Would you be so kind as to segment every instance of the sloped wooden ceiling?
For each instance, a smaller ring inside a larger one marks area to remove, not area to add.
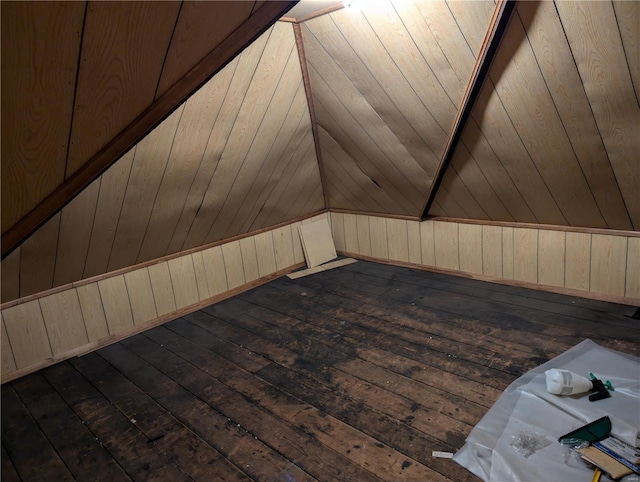
[[[359,9],[337,9],[322,0],[324,15],[316,17],[305,5],[288,23],[278,22],[64,208],[2,261],[2,301],[8,300],[282,222],[326,208],[421,218],[434,180],[442,179],[425,214],[471,219],[637,230],[640,223],[639,50],[640,2],[518,2],[493,63],[449,163],[439,172],[448,140],[497,4],[492,1],[361,1]],[[82,158],[120,128],[121,111],[145,98],[147,103],[183,80],[189,64],[208,50],[199,44],[215,43],[207,29],[216,8],[229,8],[230,18],[241,19],[271,2],[213,2],[209,5],[158,4],[176,27],[168,38],[143,21],[149,39],[139,41],[125,8],[142,20],[148,4],[106,6],[110,4],[13,4],[2,2],[3,39],[9,32],[33,47],[26,56],[32,65],[3,45],[2,225],[14,221],[82,164]],[[105,30],[95,40],[96,58],[84,56],[87,29],[109,29],[93,18],[93,8],[104,9],[103,18],[119,18],[129,36],[119,40]],[[60,76],[33,81],[24,71],[50,72],[52,37],[67,45]],[[117,76],[109,68],[129,72],[140,92],[119,103]],[[146,41],[161,44],[162,63],[146,58],[137,63]],[[42,98],[58,100],[57,92],[76,92],[74,104],[42,104]],[[73,87],[78,60],[94,64]],[[5,108],[13,114],[15,138],[6,138]],[[13,97],[10,90],[18,82],[28,83],[31,93]],[[6,19],[13,9],[23,10],[23,25],[13,25]],[[130,59],[118,42],[139,46]],[[105,96],[82,97],[96,84]],[[4,76],[7,64],[15,76],[7,86]],[[16,153],[24,158],[16,163],[6,159]],[[90,103],[96,119],[83,112]],[[144,73],[132,67],[145,64]]]
[[[185,1],[59,2],[16,1],[2,3],[2,221],[3,256],[123,154],[245,46],[293,5],[293,1],[236,1],[214,2]]]
[[[361,9],[344,9],[304,22],[302,30],[312,90],[330,207],[375,212],[420,216],[450,130],[495,7],[493,2],[376,2],[375,8],[367,8],[366,2],[361,3]]]
[[[640,111],[638,100],[640,89],[640,1],[561,2],[518,2],[491,69],[429,214],[465,218],[590,227],[639,230],[640,226]]]
[[[277,23],[257,40],[61,211],[3,261],[3,299],[7,300],[224,239],[320,210],[324,203],[305,93],[293,30],[289,23]]]

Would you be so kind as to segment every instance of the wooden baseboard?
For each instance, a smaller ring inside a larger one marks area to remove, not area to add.
[[[494,277],[482,274],[472,273],[429,266],[406,262],[377,258],[339,250],[338,253],[341,256],[396,266],[428,271],[494,283],[555,293],[575,297],[627,305],[634,306],[640,306],[640,298],[626,297],[607,294],[539,284],[524,281]]]
[[[237,287],[176,311],[164,315],[144,323],[135,326],[131,329],[110,336],[95,342],[84,345],[46,359],[40,362],[4,375],[0,382],[3,384],[76,356],[80,356],[112,344],[188,314],[237,295],[290,273],[304,266],[304,261]]]

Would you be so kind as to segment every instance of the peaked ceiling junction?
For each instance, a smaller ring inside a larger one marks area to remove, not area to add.
[[[640,56],[638,50],[640,2],[397,1],[362,2],[349,9],[334,1],[244,2],[2,3],[2,249],[3,301],[242,234],[327,208],[419,218],[429,216],[631,230],[640,226],[640,136]]]

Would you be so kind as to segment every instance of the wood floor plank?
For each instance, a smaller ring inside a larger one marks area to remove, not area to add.
[[[286,458],[243,428],[241,424],[222,413],[128,349],[118,344],[103,349],[100,354],[120,370],[125,371],[130,379],[151,396],[168,411],[178,414],[183,423],[222,453],[233,463],[251,478],[261,480],[273,480],[288,476],[300,481],[315,480]],[[140,336],[130,343],[140,343]]]
[[[9,457],[6,451],[4,444],[2,444],[1,451],[1,469],[2,479],[6,482],[20,482],[20,479],[17,472],[15,467]]]
[[[149,444],[146,435],[132,422],[97,391],[89,381],[67,363],[62,363],[43,370],[43,375],[65,401],[84,422],[100,442],[111,454],[133,480],[165,480],[169,479],[178,481],[189,480],[188,476],[184,473],[164,454]]]
[[[95,352],[71,361],[75,369],[91,380],[95,387],[130,420],[135,420],[135,424],[146,436],[150,445],[164,453],[194,480],[212,480],[239,481],[250,480],[246,475],[233,465],[221,454],[181,423],[171,414],[166,411],[144,392]]]
[[[76,480],[90,480],[95,478],[95,474],[100,474],[102,480],[118,481],[131,480],[89,429],[56,392],[39,372],[15,381],[13,387],[21,398],[58,455]]]
[[[236,392],[201,370],[194,370],[192,365],[183,359],[169,352],[147,338],[140,337],[126,346],[128,348],[169,377],[176,380],[180,380],[180,384],[218,411],[228,417],[252,435],[277,452],[289,454],[291,464],[300,468],[297,474],[289,474],[296,478],[300,477],[307,480],[321,479],[326,476],[328,481],[342,479],[340,472],[334,472],[335,467],[323,467],[323,458],[329,454],[322,454],[320,446],[313,447],[313,440],[292,428],[282,420],[273,416]],[[285,474],[276,470],[269,476],[275,479]]]
[[[2,386],[2,442],[13,464],[21,479],[35,482],[55,480],[66,481],[74,480],[73,476],[58,455],[55,450],[17,394],[12,386]]]
[[[344,402],[345,406],[357,406],[359,411],[365,410],[372,419],[376,416],[386,424],[393,425],[404,425],[399,430],[409,431],[414,439],[419,439],[424,443],[429,444],[429,450],[451,450],[451,446],[447,443],[417,429],[383,413],[375,408],[367,405],[367,395],[362,393],[354,393],[351,389],[354,385],[353,378],[343,385],[337,383],[333,376],[336,372],[332,370],[332,366],[338,366],[342,361],[354,359],[355,354],[343,353],[327,350],[322,350],[322,355],[316,357],[308,353],[306,357],[298,352],[289,350],[290,343],[284,330],[276,330],[271,340],[249,334],[255,332],[255,327],[251,327],[249,331],[233,326],[220,319],[213,319],[207,320],[201,319],[197,322],[204,328],[216,331],[221,327],[225,327],[225,336],[241,341],[252,350],[264,354],[271,354],[283,370],[291,371],[295,374],[290,376],[294,379],[298,376],[310,378],[314,384],[323,386],[325,390],[335,391],[337,396],[345,398]],[[456,472],[457,468],[448,466],[437,466],[441,461],[430,461],[429,465],[433,467],[434,462],[442,473],[453,472],[453,480],[460,480],[465,478],[463,472]],[[404,422],[411,422],[412,412],[409,407],[406,414],[402,418]],[[376,438],[378,437],[364,429],[368,425],[364,425],[355,427]],[[278,385],[284,390],[299,398],[298,394],[291,392],[286,385]],[[316,341],[309,340],[303,349],[309,350]],[[308,403],[312,404],[322,411],[326,411],[324,407],[303,398]],[[460,441],[460,437],[457,433],[450,439]],[[234,325],[240,320],[234,318]],[[342,421],[351,425],[351,421]],[[382,439],[378,439],[381,443],[386,443]],[[345,389],[340,387],[350,387]]]
[[[640,355],[640,343],[635,308],[365,261],[293,280],[284,277],[87,355],[65,361],[2,386],[2,480],[172,480],[281,480],[374,481],[378,480],[477,481],[476,477],[451,460],[431,457],[431,450],[455,452],[475,425],[509,385],[523,373],[590,337],[601,346]]]

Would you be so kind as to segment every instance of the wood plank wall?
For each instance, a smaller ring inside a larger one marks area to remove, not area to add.
[[[637,2],[527,2],[518,3],[488,75],[429,214],[435,216],[631,230],[640,228],[640,166],[636,154],[640,152],[638,86],[639,57],[637,44],[640,9]],[[466,34],[469,25],[461,25]]]
[[[2,302],[112,271],[285,222],[324,209],[324,201],[314,147],[311,124],[292,25],[278,22],[206,84],[145,138],[141,141],[2,262]]]
[[[114,273],[4,304],[1,309],[2,325],[2,381],[4,382],[70,357],[90,351],[240,292],[304,264],[304,257],[298,233],[298,225],[329,217],[325,213],[254,234],[156,263]]]
[[[412,220],[349,213],[331,212],[332,231],[337,250],[345,255],[389,262],[393,264],[417,266],[453,272],[480,279],[635,305],[640,305],[640,238],[637,233],[614,233],[559,230],[538,228],[430,220],[421,222]]]

